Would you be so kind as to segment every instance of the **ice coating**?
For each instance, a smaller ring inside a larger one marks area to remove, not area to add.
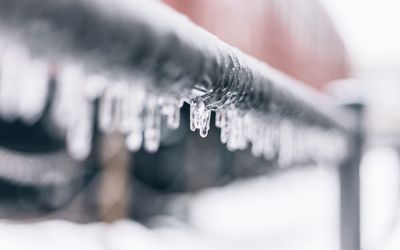
[[[215,111],[216,127],[220,129],[220,140],[232,151],[250,149],[253,155],[277,162],[283,167],[311,160],[321,160],[333,161],[340,160],[346,152],[345,135],[327,128],[336,126],[344,127],[339,116],[331,115],[318,98],[301,87],[296,81],[231,47],[156,1],[135,1],[119,0],[114,2],[95,0],[66,2],[60,7],[57,1],[46,1],[47,5],[36,9],[36,3],[24,1],[26,9],[18,9],[19,5],[9,0],[7,11],[24,11],[20,17],[28,23],[39,21],[50,25],[55,18],[64,28],[57,30],[38,30],[39,35],[26,37],[30,45],[35,38],[34,44],[43,50],[51,50],[59,60],[56,78],[56,90],[52,116],[55,124],[65,130],[68,151],[76,160],[84,160],[90,153],[94,119],[98,120],[100,130],[105,133],[120,133],[126,135],[126,145],[132,151],[137,151],[143,146],[149,152],[157,152],[160,142],[161,117],[165,117],[169,129],[179,128],[180,110],[183,98],[190,106],[190,130],[199,131],[200,137],[207,137],[210,127],[211,113]],[[28,123],[38,120],[42,114],[48,93],[47,63],[32,58],[24,47],[14,44],[1,50],[0,61],[0,117],[9,121],[20,119]],[[85,15],[79,16],[81,21],[79,30],[63,17],[73,17],[79,7]],[[144,72],[140,76],[151,74],[144,85],[132,72]],[[99,116],[94,118],[94,103],[99,98]],[[110,25],[99,25],[98,20],[108,20]],[[6,8],[0,8],[0,18],[5,19],[10,15],[1,15]],[[189,95],[194,88],[202,90],[194,95]],[[72,15],[58,15],[60,9]],[[97,18],[115,15],[119,18]],[[87,44],[92,45],[90,50],[84,49]],[[87,68],[96,69],[89,72],[83,70]],[[39,15],[44,9],[46,15]],[[1,24],[11,24],[13,20]],[[16,29],[22,24],[14,24]],[[162,93],[161,88],[168,90]],[[126,21],[126,25],[118,25]]]
[[[346,142],[342,135],[334,131],[325,130],[320,128],[296,123],[276,114],[264,115],[253,112],[244,112],[232,106],[216,110],[216,118],[215,123],[216,127],[220,128],[220,141],[225,144],[230,151],[243,150],[250,147],[251,153],[256,157],[264,157],[267,161],[276,160],[281,167],[287,167],[296,164],[304,164],[311,161],[322,161],[332,163],[339,161],[345,156]]]
[[[313,160],[336,161],[345,155],[346,144],[342,135],[337,132],[311,126],[289,119],[279,112],[264,114],[259,112],[246,110],[229,103],[229,99],[217,91],[208,93],[200,92],[194,95],[191,90],[181,91],[189,94],[180,96],[156,93],[146,88],[146,84],[113,79],[102,75],[84,72],[79,64],[59,64],[59,71],[56,77],[56,90],[54,103],[51,109],[54,122],[65,131],[68,152],[74,159],[83,161],[91,154],[94,120],[98,118],[100,130],[105,133],[120,133],[126,135],[126,146],[131,151],[138,151],[142,146],[149,152],[156,152],[160,145],[161,120],[163,116],[169,129],[179,129],[180,119],[180,110],[185,99],[190,105],[190,130],[194,131],[198,130],[201,137],[206,137],[210,129],[211,114],[215,110],[215,126],[220,129],[220,139],[230,151],[249,149],[255,157],[263,157],[270,161],[276,160],[280,166],[285,167]],[[1,50],[0,99],[0,114],[3,119],[11,121],[19,119],[29,125],[40,119],[48,97],[49,87],[49,64],[30,55],[22,46],[14,45]],[[99,99],[99,117],[94,117],[94,104]]]

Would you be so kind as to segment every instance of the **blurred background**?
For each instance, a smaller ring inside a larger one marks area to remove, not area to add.
[[[167,130],[164,120],[161,129],[161,141],[159,150],[153,154],[142,150],[132,154],[125,148],[122,136],[116,133],[105,135],[95,131],[93,138],[93,151],[86,161],[74,161],[65,150],[65,144],[55,128],[49,128],[48,121],[57,98],[55,93],[46,103],[43,117],[31,125],[5,119],[0,122],[0,248],[7,250],[83,249],[87,250],[162,249],[297,249],[340,249],[340,186],[337,167],[313,162],[283,169],[276,159],[266,160],[252,156],[250,150],[231,152],[219,141],[220,131],[212,125],[207,138],[202,138],[189,130],[189,105],[185,104],[181,110],[181,124],[177,130]],[[361,249],[400,249],[400,147],[400,30],[396,27],[400,21],[400,2],[395,0],[163,0],[166,5],[189,17],[192,21],[231,45],[249,54],[320,92],[333,98],[338,105],[361,101],[365,108],[362,122],[365,132],[365,141],[360,169]],[[57,88],[57,68],[53,67],[51,72],[49,92]]]

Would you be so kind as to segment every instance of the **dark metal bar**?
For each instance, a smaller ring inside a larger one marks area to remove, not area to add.
[[[358,122],[358,132],[349,137],[349,150],[347,157],[339,167],[340,192],[341,202],[340,200],[341,244],[341,250],[361,250],[360,241],[361,243],[360,236],[361,233],[360,228],[360,163],[362,155],[364,142],[362,122],[363,112],[363,106],[359,104],[352,105],[348,107],[354,112]]]
[[[195,88],[202,90],[206,93],[214,93],[208,104],[211,108],[231,103],[243,109],[259,110],[263,113],[274,112],[312,125],[338,129],[347,132],[352,131],[353,125],[352,117],[337,110],[326,98],[270,67],[226,44],[158,1],[146,1],[56,0],[0,0],[0,27],[7,36],[13,36],[29,45],[33,52],[56,61],[71,60],[80,64],[88,70],[133,80],[139,76],[144,76],[151,80],[153,90],[176,94]]]

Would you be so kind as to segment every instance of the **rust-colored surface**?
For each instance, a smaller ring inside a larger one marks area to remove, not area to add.
[[[341,40],[324,10],[316,0],[163,0],[168,4],[188,16],[193,21],[232,45],[266,62],[270,65],[318,89],[322,88],[328,82],[348,76],[349,66],[345,49]]]

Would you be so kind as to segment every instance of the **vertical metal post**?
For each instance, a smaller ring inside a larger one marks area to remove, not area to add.
[[[102,160],[102,167],[99,191],[99,215],[101,220],[105,222],[112,222],[128,217],[129,201],[129,161],[130,155],[124,146],[124,140],[122,135],[114,133],[116,134],[104,135],[101,144],[102,150],[101,154]]]
[[[349,144],[347,157],[339,167],[340,191],[340,226],[341,250],[360,250],[361,235],[360,228],[360,163],[362,155],[364,138],[363,137],[363,127],[362,123],[363,117],[363,107],[360,103],[347,106],[355,113],[357,120],[357,131],[349,139]]]

